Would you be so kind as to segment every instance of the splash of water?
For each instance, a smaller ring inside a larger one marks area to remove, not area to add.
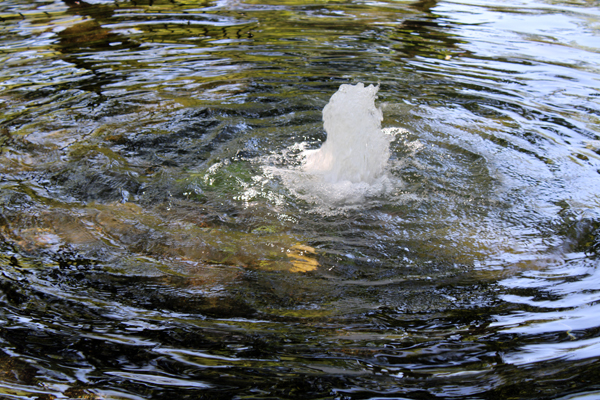
[[[343,84],[323,109],[324,127],[328,137],[319,150],[306,150],[307,143],[297,144],[276,157],[280,159],[272,163],[281,165],[263,167],[266,178],[275,177],[280,178],[293,196],[316,206],[312,211],[324,214],[344,212],[350,208],[365,207],[365,200],[386,194],[402,183],[389,177],[386,170],[390,154],[389,148],[394,135],[405,131],[399,128],[381,129],[381,123],[383,116],[382,110],[375,105],[376,95],[379,87],[371,85],[366,87],[361,83],[354,85]],[[288,166],[298,163],[300,158],[300,166],[295,169]]]
[[[384,134],[380,126],[383,116],[381,109],[375,106],[376,93],[379,87],[371,85],[365,87],[361,82],[356,85],[342,85],[330,100],[323,110],[324,127],[327,134],[327,139],[320,149],[305,152],[306,159],[302,168],[308,173],[321,175],[324,181],[331,183],[339,183],[345,181],[356,183],[364,182],[372,184],[383,175],[386,164],[389,158],[389,147],[391,135]]]

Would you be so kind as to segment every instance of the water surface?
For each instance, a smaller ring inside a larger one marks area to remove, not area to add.
[[[600,389],[599,288],[600,172],[600,12],[592,1],[356,1],[352,2],[238,1],[24,1],[8,0],[0,7],[0,397],[15,399],[94,398],[117,399],[176,398],[373,398],[572,399],[598,396]],[[395,133],[385,174],[389,183],[385,191],[368,191],[352,201],[329,201],[294,184],[303,151],[319,148],[326,139],[321,111],[341,84],[378,84],[383,127]]]

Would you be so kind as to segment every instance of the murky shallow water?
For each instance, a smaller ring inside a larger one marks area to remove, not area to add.
[[[589,1],[502,1],[258,2],[250,1],[8,1],[0,4],[0,110],[3,119],[0,129],[0,397],[9,398],[372,398],[592,398],[599,395],[598,248],[600,197],[599,10]],[[320,111],[342,83],[380,83],[379,100],[386,128],[404,128],[393,139],[387,173],[391,190],[352,202],[324,202],[285,180],[298,167],[300,150],[318,148],[325,139]]]

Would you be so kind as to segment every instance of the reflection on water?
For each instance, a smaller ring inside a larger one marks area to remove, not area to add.
[[[162,0],[8,1],[0,3],[0,392],[2,398],[242,398],[594,398],[599,394],[598,289],[600,135],[598,10],[586,2],[382,1],[378,2],[180,1]],[[377,105],[383,112],[383,129],[394,134],[385,173],[391,182],[385,191],[367,190],[355,204],[325,207],[287,179],[301,167],[302,155],[326,142],[321,111],[341,84],[380,84]]]

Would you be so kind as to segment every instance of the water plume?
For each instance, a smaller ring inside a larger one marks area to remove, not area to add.
[[[389,157],[389,146],[391,135],[384,134],[381,128],[381,123],[383,116],[381,109],[375,106],[376,95],[379,87],[371,85],[365,87],[361,82],[353,86],[345,84],[334,94],[323,110],[324,128],[327,134],[327,139],[320,149],[305,151],[306,158],[302,169],[308,173],[321,175],[324,181],[331,183],[336,183],[347,181],[354,183],[364,182],[372,185],[382,175]]]
[[[327,134],[326,140],[319,149],[306,150],[307,144],[303,143],[292,146],[283,154],[283,168],[267,166],[264,170],[266,176],[279,177],[294,196],[318,207],[312,210],[322,214],[343,212],[351,208],[366,206],[365,200],[389,193],[396,185],[385,172],[390,154],[389,145],[395,134],[401,132],[401,128],[381,129],[383,115],[382,110],[375,105],[379,87],[372,85],[366,87],[362,82],[355,85],[342,84],[323,110],[324,128]],[[291,169],[287,166],[298,162],[293,159],[300,160],[300,166],[296,169]]]

